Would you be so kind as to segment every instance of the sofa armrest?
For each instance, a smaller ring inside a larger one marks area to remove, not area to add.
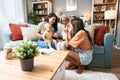
[[[110,33],[106,33],[104,37],[104,47],[111,47],[112,48],[113,41],[115,41],[115,36],[114,35]]]
[[[4,42],[5,43],[11,41],[11,33],[4,33],[4,38],[3,36],[4,40],[3,38]]]
[[[115,41],[115,36],[114,35],[110,33],[106,33],[104,37],[104,44],[105,58],[105,64],[110,66],[104,66],[107,67],[111,67],[111,65],[110,65],[112,62],[112,53],[113,41]]]

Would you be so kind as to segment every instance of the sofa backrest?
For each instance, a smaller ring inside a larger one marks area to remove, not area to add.
[[[91,38],[93,43],[94,43],[94,33],[95,25],[88,25],[90,26],[86,26],[85,29],[86,30],[89,32]]]
[[[94,25],[90,25],[84,28],[89,32],[91,39],[92,37],[92,42],[97,45],[103,45],[104,37],[105,34],[108,30],[108,26],[98,26]]]

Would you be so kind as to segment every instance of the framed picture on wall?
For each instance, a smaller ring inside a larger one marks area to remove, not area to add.
[[[94,0],[94,4],[98,4],[103,3],[103,0]]]
[[[77,0],[66,0],[66,11],[77,11]]]

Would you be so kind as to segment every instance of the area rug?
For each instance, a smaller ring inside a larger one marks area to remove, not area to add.
[[[118,79],[114,74],[110,73],[99,72],[88,70],[83,70],[85,71],[81,74],[77,74],[76,71],[77,70],[65,70],[65,80],[118,80]]]

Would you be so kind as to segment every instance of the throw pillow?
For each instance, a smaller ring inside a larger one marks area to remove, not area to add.
[[[106,26],[96,26],[95,29],[94,39],[94,43],[98,45],[102,45],[103,43],[104,36],[108,29],[108,27]]]
[[[29,27],[27,28],[21,27],[22,34],[23,38],[23,40],[31,40],[35,41],[39,38],[38,37],[36,34],[36,27]]]
[[[16,40],[22,40],[23,39],[20,27],[27,27],[27,24],[14,24],[10,23],[9,25],[12,36],[11,36],[13,41]]]
[[[95,25],[89,25],[91,26],[86,26],[85,29],[86,30],[89,32],[91,38],[93,43],[94,43],[94,31]]]

